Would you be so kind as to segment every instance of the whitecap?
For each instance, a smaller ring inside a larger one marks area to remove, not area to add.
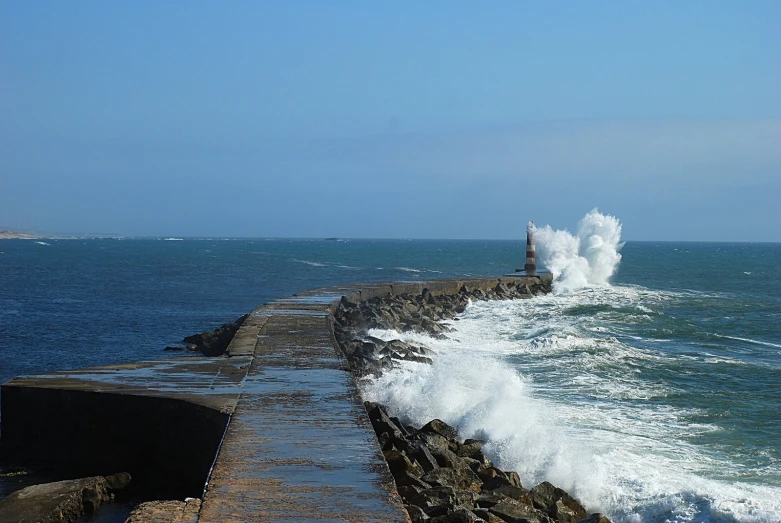
[[[722,338],[730,339],[760,345],[776,348],[781,348],[781,344],[777,344],[769,342],[747,338],[738,337],[725,335],[715,334],[715,336]]]
[[[317,267],[323,267],[327,265],[324,263],[316,262],[305,260],[293,259],[293,261],[304,264]]]

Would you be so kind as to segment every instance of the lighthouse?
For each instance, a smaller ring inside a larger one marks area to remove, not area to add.
[[[536,250],[534,242],[534,224],[531,220],[527,227],[526,257],[524,271],[527,276],[537,276],[536,259]]]
[[[526,229],[527,236],[526,241],[526,254],[524,268],[517,268],[514,274],[507,274],[506,277],[531,277],[549,280],[552,278],[551,273],[545,269],[538,269],[536,261],[536,249],[534,235],[536,229],[534,223],[530,221]]]

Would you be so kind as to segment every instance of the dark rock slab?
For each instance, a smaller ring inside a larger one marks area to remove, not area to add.
[[[474,512],[460,506],[448,514],[429,519],[431,523],[476,523],[482,521]]]
[[[92,514],[103,504],[111,502],[113,498],[113,491],[125,487],[130,480],[129,475],[123,474],[108,477],[97,476],[36,485],[19,490],[0,500],[0,523],[40,522],[47,523],[73,522],[84,514]]]
[[[213,331],[209,331],[185,337],[182,341],[194,349],[200,351],[206,356],[218,356],[224,354],[229,345],[243,323],[247,319],[248,315],[243,315],[235,320],[224,324]]]
[[[575,523],[611,523],[611,520],[602,514],[600,513],[594,513],[584,518],[580,519]]]
[[[586,517],[588,513],[582,505],[565,491],[556,487],[548,482],[543,482],[533,488],[529,493],[530,499],[534,507],[545,512],[555,519],[567,523],[574,523],[578,520]]]
[[[489,512],[497,516],[508,523],[547,523],[550,521],[547,514],[530,506],[511,500],[505,500],[495,505],[489,509]]]

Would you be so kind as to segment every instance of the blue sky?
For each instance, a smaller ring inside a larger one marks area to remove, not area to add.
[[[519,238],[527,221],[571,228],[592,207],[621,218],[626,239],[781,241],[781,3],[775,1],[603,2],[144,2],[5,2],[0,3],[0,225],[51,232],[87,232],[141,235],[447,238]]]

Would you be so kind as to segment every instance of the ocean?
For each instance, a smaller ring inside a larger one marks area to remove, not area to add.
[[[393,411],[418,424],[437,417],[459,427],[462,436],[484,438],[489,455],[504,468],[517,470],[526,488],[546,479],[579,497],[590,510],[606,512],[616,522],[780,522],[781,513],[781,244],[640,242],[621,242],[620,225],[614,218],[590,212],[574,234],[545,227],[536,229],[538,257],[557,277],[554,294],[527,300],[473,303],[452,326],[455,330],[446,341],[404,334],[402,338],[427,345],[438,352],[431,366],[412,364],[361,384],[365,397],[386,403]],[[190,334],[218,326],[267,301],[307,289],[341,283],[502,275],[523,264],[525,241],[475,241],[168,238],[136,239],[0,240],[0,381],[19,375],[182,355],[161,350]],[[389,338],[400,334],[379,331],[373,334]]]

